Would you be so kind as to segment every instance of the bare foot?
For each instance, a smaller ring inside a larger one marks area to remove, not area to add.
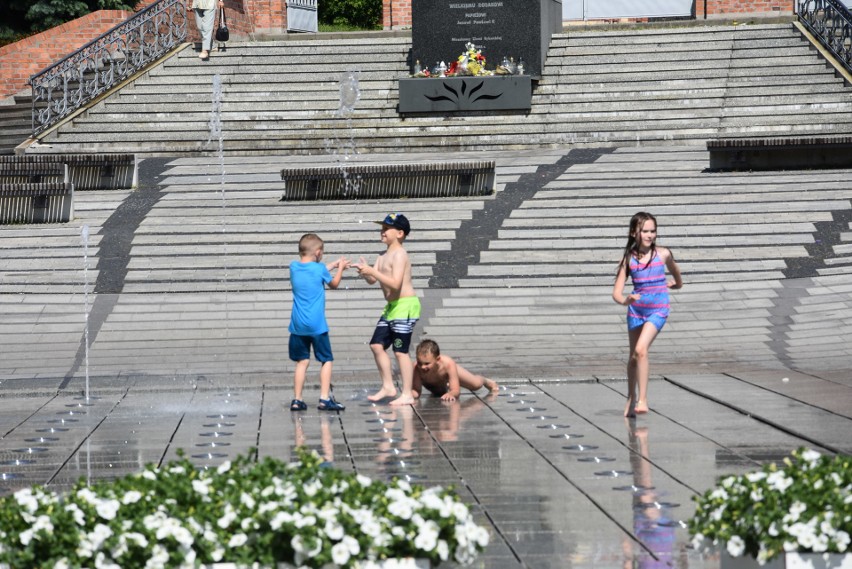
[[[486,378],[484,382],[485,387],[491,391],[489,392],[495,393],[499,392],[500,389],[498,384],[494,381],[490,379]]]
[[[400,396],[389,403],[390,406],[394,406],[411,405],[415,403],[415,399],[411,396]]]
[[[388,389],[383,387],[374,394],[367,397],[368,401],[376,402],[386,398],[391,398],[396,396],[397,392],[395,388]]]
[[[203,60],[205,60],[209,58],[209,53],[207,50],[203,50],[199,53],[198,57]]]
[[[635,407],[632,398],[628,399],[624,411],[624,417],[632,418],[636,416]]]
[[[649,409],[647,403],[647,401],[643,401],[641,400],[637,402],[635,409],[635,413],[638,414],[643,414],[648,413]]]

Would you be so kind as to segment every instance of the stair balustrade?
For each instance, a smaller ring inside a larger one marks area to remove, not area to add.
[[[798,14],[801,22],[834,56],[852,74],[852,12],[842,3],[838,0],[802,0],[799,5]]]
[[[32,76],[29,81],[32,87],[32,132],[34,137],[114,87],[122,81],[155,62],[185,41],[188,35],[186,6],[184,0],[160,0],[111,29],[53,65]]]

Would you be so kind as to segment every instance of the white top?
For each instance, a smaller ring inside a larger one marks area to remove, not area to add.
[[[217,4],[217,0],[192,0],[192,9],[200,9],[204,10],[211,9],[215,8]]]

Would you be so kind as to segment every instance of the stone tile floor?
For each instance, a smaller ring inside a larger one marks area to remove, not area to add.
[[[340,468],[379,478],[398,476],[426,485],[454,485],[491,531],[491,543],[476,565],[480,567],[716,567],[719,560],[703,557],[690,549],[684,525],[692,510],[691,498],[711,486],[719,476],[753,469],[767,461],[776,461],[804,444],[824,452],[852,453],[852,384],[771,371],[735,374],[684,374],[653,378],[650,388],[652,413],[632,420],[622,417],[624,381],[592,377],[563,380],[502,379],[499,394],[465,393],[459,402],[446,403],[429,396],[410,407],[398,408],[365,400],[373,385],[352,380],[338,385],[334,395],[348,407],[342,412],[320,412],[314,406],[319,394],[309,380],[307,412],[289,412],[290,386],[280,377],[238,376],[201,378],[189,376],[89,377],[89,399],[85,397],[85,379],[75,378],[60,392],[22,381],[6,381],[0,412],[0,491],[6,493],[35,482],[62,490],[78,478],[103,479],[137,471],[144,463],[168,461],[182,448],[198,465],[214,465],[257,447],[260,456],[292,457],[296,446],[308,445]]]

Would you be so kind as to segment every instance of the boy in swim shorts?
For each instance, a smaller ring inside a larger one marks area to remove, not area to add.
[[[445,401],[456,401],[460,395],[460,388],[464,387],[472,392],[484,387],[494,394],[500,390],[496,382],[483,376],[474,374],[455,362],[450,356],[441,354],[438,344],[432,340],[428,339],[422,341],[416,348],[416,361],[413,378],[413,393],[415,398],[420,398],[423,388]]]
[[[409,405],[415,401],[412,391],[413,373],[413,363],[408,355],[414,327],[420,316],[420,303],[412,284],[410,259],[402,244],[410,232],[410,223],[403,214],[392,213],[376,223],[381,224],[381,241],[387,245],[386,252],[380,255],[373,266],[369,265],[363,257],[353,265],[368,284],[379,283],[387,303],[377,324],[370,343],[383,386],[374,394],[367,397],[371,402],[394,397],[390,405]],[[402,393],[396,398],[397,390],[393,383],[391,361],[386,351],[391,346],[398,364],[402,381]]]

